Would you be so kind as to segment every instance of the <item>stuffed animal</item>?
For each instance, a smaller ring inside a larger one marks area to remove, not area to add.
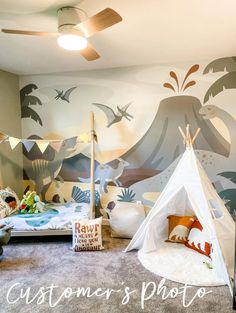
[[[35,204],[34,202],[34,207],[36,211],[41,212],[43,212],[45,208],[45,203],[41,201],[39,196],[36,194],[34,198]]]
[[[2,246],[5,245],[9,242],[11,234],[12,225],[6,225],[2,224],[1,226],[0,224],[0,257],[3,253],[3,249]]]
[[[45,204],[42,202],[41,202],[39,197],[36,193],[35,191],[31,191],[29,190],[23,197],[23,198],[20,205],[20,213],[23,214],[30,214],[39,213],[44,211]]]

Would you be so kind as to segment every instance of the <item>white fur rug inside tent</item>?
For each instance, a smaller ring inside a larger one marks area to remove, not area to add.
[[[187,247],[183,244],[162,242],[159,247],[157,251],[150,253],[143,253],[140,249],[138,252],[138,257],[143,266],[150,271],[160,276],[173,281],[185,284],[196,286],[216,286],[225,285],[225,282],[216,276],[213,269],[208,268],[205,262],[211,263],[211,260],[207,257]]]

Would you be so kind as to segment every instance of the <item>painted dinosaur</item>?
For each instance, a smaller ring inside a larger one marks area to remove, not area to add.
[[[108,164],[99,164],[96,169],[95,172],[95,182],[101,181],[100,182],[99,189],[100,193],[106,193],[108,192],[107,188],[108,182],[112,182],[118,187],[122,186],[121,182],[119,181],[119,177],[122,175],[124,168],[128,166],[130,164],[122,159],[118,158],[119,163],[116,169],[112,167]],[[90,178],[86,178],[78,177],[79,180],[84,183],[88,183],[90,182]]]
[[[50,184],[57,178],[62,166],[63,160],[69,157],[75,151],[76,137],[72,138],[66,139],[63,144],[59,152],[55,154],[54,159],[52,160],[41,159],[29,160],[24,154],[24,169],[29,179],[33,181],[35,185],[35,189],[37,194],[41,194],[43,201],[45,201],[45,194],[48,189]]]
[[[92,103],[99,108],[106,114],[107,120],[107,126],[108,128],[112,125],[121,121],[123,117],[127,119],[129,121],[131,121],[132,118],[134,118],[132,115],[127,112],[128,109],[132,102],[131,102],[121,107],[117,106],[117,111],[116,113],[113,109],[106,105],[98,103]]]
[[[58,93],[57,94],[54,99],[58,100],[59,99],[63,100],[69,103],[70,103],[69,98],[72,91],[77,88],[77,86],[75,87],[70,88],[64,92],[65,91],[56,89],[54,90]]]
[[[233,116],[224,110],[214,105],[204,105],[199,111],[200,115],[201,114],[205,120],[209,120],[214,118],[216,117],[220,119],[225,125],[228,128],[231,140],[230,151],[229,158],[236,155],[236,140],[234,140],[236,129],[236,121]]]

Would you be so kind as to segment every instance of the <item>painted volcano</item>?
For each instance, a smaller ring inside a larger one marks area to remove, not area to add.
[[[190,124],[191,129],[194,133],[199,126],[201,130],[194,144],[195,149],[211,151],[228,157],[230,147],[228,142],[223,138],[211,122],[203,119],[199,112],[202,106],[198,98],[186,95],[180,95],[163,99],[160,103],[158,110],[150,128],[142,138],[126,153],[121,157],[130,163],[130,167],[135,168],[154,169],[163,170],[173,162],[184,150],[183,140],[178,130],[178,126],[185,128],[187,124]]]

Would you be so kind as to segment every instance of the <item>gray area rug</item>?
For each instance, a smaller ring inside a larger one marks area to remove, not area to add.
[[[9,245],[4,248],[4,254],[0,260],[1,287],[0,298],[0,313],[23,313],[52,312],[60,313],[89,312],[104,312],[114,313],[123,312],[127,313],[150,312],[167,313],[190,312],[204,312],[225,313],[232,312],[232,299],[227,287],[216,287],[206,288],[207,292],[212,289],[212,293],[206,295],[202,298],[195,298],[193,302],[187,309],[182,306],[183,293],[174,298],[169,296],[166,300],[162,300],[161,294],[157,295],[158,285],[162,278],[147,271],[139,262],[136,252],[122,253],[129,240],[110,238],[109,230],[106,226],[103,230],[105,250],[97,252],[84,252],[76,253],[71,250],[71,238],[36,238],[14,239]],[[169,293],[172,288],[172,296],[175,296],[176,288],[181,292],[183,285],[166,280],[164,285]],[[192,299],[199,288],[192,287],[186,289],[186,304]],[[71,293],[82,287],[86,288],[90,287],[90,297],[86,297],[81,294]],[[35,295],[35,300],[26,305],[26,298],[20,299],[20,290],[25,291],[29,288],[29,301],[33,300]],[[133,291],[127,304],[121,304],[125,297],[125,287],[130,287],[126,291]],[[145,297],[151,299],[144,301],[144,308],[141,307],[141,292],[146,287]],[[105,291],[109,289],[117,290],[110,294],[110,298],[106,300]],[[58,301],[57,306],[49,307],[49,298],[51,289],[52,306]],[[58,302],[61,295],[66,288],[72,288],[67,290]],[[7,295],[9,291],[9,301],[14,303],[7,303]],[[41,287],[49,289],[44,289],[44,293],[39,291]],[[92,295],[97,289],[97,295]]]

